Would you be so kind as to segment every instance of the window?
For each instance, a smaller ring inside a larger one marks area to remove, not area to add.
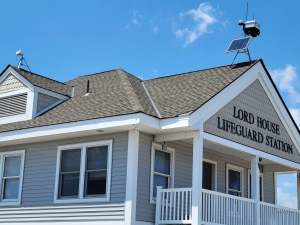
[[[55,195],[54,202],[57,203],[92,201],[102,202],[105,201],[110,201],[111,166],[112,156],[112,141],[103,141],[99,142],[96,142],[63,146],[58,147],[57,169],[56,176]]]
[[[23,175],[25,150],[19,150],[21,151],[4,152],[0,154],[1,176],[1,200],[0,205],[20,205],[21,201],[22,183],[23,179]]]
[[[263,190],[263,173],[260,173],[260,185],[259,183],[260,189],[260,201],[263,201],[264,197]],[[251,198],[251,170],[248,170],[248,198],[252,199]]]
[[[157,192],[157,186],[162,186],[164,190],[170,188],[174,187],[174,149],[169,147],[168,146],[166,150],[163,150],[161,145],[154,143],[152,145],[151,167],[151,172],[150,201],[151,203],[155,203]]]
[[[227,194],[243,197],[243,168],[227,164],[226,183]]]

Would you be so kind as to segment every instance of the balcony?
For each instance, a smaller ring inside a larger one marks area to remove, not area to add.
[[[208,190],[202,189],[202,225],[255,225],[255,200],[239,197]],[[162,187],[158,187],[157,190],[156,215],[155,225],[164,224],[192,224],[193,215],[192,214],[192,188],[166,189],[162,189]],[[276,205],[260,202],[260,225],[300,225],[300,211],[282,207]]]

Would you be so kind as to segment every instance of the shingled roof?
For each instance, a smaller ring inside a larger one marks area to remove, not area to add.
[[[121,69],[113,70],[79,77],[69,81],[64,84],[42,77],[37,78],[38,75],[34,74],[22,69],[18,69],[14,67],[23,76],[35,85],[45,88],[52,88],[58,92],[67,94],[68,88],[73,86],[75,89],[74,96],[41,115],[35,118],[30,120],[0,125],[0,132],[4,132],[51,125],[82,121],[115,116],[131,114],[141,112],[151,116],[158,117],[154,108],[145,90],[142,85],[143,81],[132,75]],[[149,80],[144,81],[145,85],[160,113],[163,118],[175,117],[181,114],[195,110],[200,107],[206,102],[243,74],[259,61],[255,61],[251,63],[245,63],[235,64],[232,68],[225,66],[181,74]],[[86,94],[88,82],[90,94]]]
[[[236,64],[230,69],[230,65],[219,67],[196,71],[164,77],[148,80],[145,81],[145,85],[150,95],[162,117],[163,118],[168,118],[173,117],[196,110],[243,74],[260,60],[257,60],[252,63],[248,62]]]

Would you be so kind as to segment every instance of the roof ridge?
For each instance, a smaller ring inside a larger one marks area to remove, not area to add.
[[[129,81],[127,76],[126,71],[119,69],[118,68],[117,72],[120,78],[122,84],[128,97],[128,98],[133,109],[133,110],[138,112],[140,111],[144,111],[144,110],[134,89],[132,86],[131,82]]]
[[[178,74],[176,74],[160,77],[155,78],[146,80],[145,81],[155,80],[156,79],[160,79],[176,76],[183,75],[196,72],[209,70],[214,69],[225,67],[232,66],[230,65],[225,65],[223,66],[213,67],[199,70],[191,71]],[[261,59],[256,59],[258,60],[253,60],[252,63],[248,64],[250,65],[253,64],[252,66],[258,62],[259,61],[261,61]],[[241,63],[234,64],[232,65],[237,65],[245,63],[246,63],[248,62],[243,62]]]
[[[103,73],[105,73],[114,71],[123,70],[121,69],[111,69],[113,70],[102,71],[104,72],[99,72],[91,74],[90,74],[79,76],[75,78],[65,82],[66,83],[77,79],[81,77],[91,76],[96,75]]]
[[[64,83],[50,78],[37,74],[26,70],[22,68],[17,68],[17,67],[10,64],[8,65],[12,67],[15,69],[24,71],[35,75],[38,76],[45,78],[49,80],[57,82],[64,85],[68,85]]]

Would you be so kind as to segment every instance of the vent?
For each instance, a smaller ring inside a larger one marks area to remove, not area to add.
[[[27,97],[27,93],[25,94],[18,95],[2,98],[0,98],[0,117],[5,117],[15,115],[24,114],[26,113]]]

